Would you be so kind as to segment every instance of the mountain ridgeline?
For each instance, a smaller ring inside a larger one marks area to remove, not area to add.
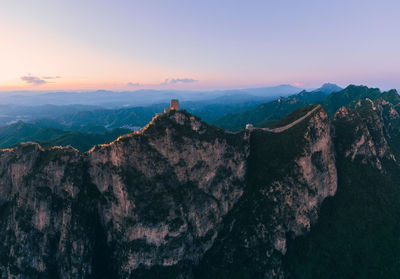
[[[322,104],[330,117],[342,106],[354,107],[358,100],[365,98],[375,100],[380,97],[397,104],[399,98],[397,92],[394,90],[382,93],[378,88],[369,88],[365,86],[359,86],[351,85],[342,90],[338,87],[332,84],[326,84],[319,89],[312,91],[303,91],[298,94],[287,97],[282,97],[274,101],[262,104],[253,109],[242,112],[229,114],[224,117],[214,121],[212,123],[222,128],[232,130],[238,130],[243,129],[248,122],[258,127],[267,127],[272,125],[296,109],[312,104]]]
[[[40,126],[36,124],[20,122],[6,126],[0,126],[0,148],[4,148],[13,147],[22,142],[38,142],[42,147],[61,146],[65,146],[70,145],[83,152],[90,150],[94,145],[112,141],[121,135],[131,132],[127,129],[114,129],[109,131],[103,127],[92,127],[92,132],[67,131],[54,128]]]
[[[364,87],[349,86],[343,90],[330,93],[320,91],[305,92],[257,107],[258,115],[269,105],[272,113],[254,123],[266,123],[257,128],[231,132],[208,124],[185,111],[172,110],[156,116],[141,132],[129,133],[108,144],[98,145],[83,154],[72,147],[54,147],[45,149],[33,142],[0,151],[0,275],[6,278],[253,278],[396,278],[400,273],[400,243],[398,235],[400,228],[400,118],[399,97],[396,91],[384,92]],[[295,111],[271,126],[285,110]],[[253,112],[245,116],[244,124],[250,117],[255,117]]]

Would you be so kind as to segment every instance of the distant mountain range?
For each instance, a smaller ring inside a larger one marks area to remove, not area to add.
[[[298,108],[275,124],[277,129],[252,128],[233,133],[210,125],[184,110],[170,110],[155,117],[141,132],[128,134],[109,144],[96,146],[88,153],[81,153],[72,148],[44,148],[34,143],[20,144],[12,149],[0,150],[0,278],[155,278],[218,279],[254,278],[309,279],[398,278],[400,273],[400,106],[400,97],[395,90],[382,93],[377,89],[351,85],[342,90],[329,93],[318,91],[302,93],[258,106],[261,122],[269,121],[290,110],[300,103],[320,103]],[[14,131],[6,137],[7,129],[0,131],[4,138],[31,136],[59,137],[58,131],[44,129],[20,122],[8,127]],[[82,142],[84,137],[75,136],[76,142]],[[255,117],[252,109],[246,116]]]
[[[38,106],[46,104],[63,106],[66,105],[82,105],[99,106],[107,108],[113,108],[127,106],[146,106],[159,103],[168,102],[173,97],[182,101],[195,101],[210,100],[219,97],[237,95],[249,95],[255,97],[259,97],[268,98],[280,96],[288,96],[299,92],[303,89],[289,85],[278,85],[280,86],[231,90],[199,91],[154,90],[144,90],[120,92],[101,90],[89,92],[55,92],[39,94],[37,93],[22,92],[20,93],[16,92],[12,94],[0,94],[0,104],[12,104],[22,106]]]
[[[220,127],[231,130],[239,130],[244,128],[248,123],[261,127],[265,127],[271,125],[278,120],[289,114],[291,112],[298,108],[306,106],[310,104],[319,103],[326,98],[327,95],[337,90],[341,91],[341,88],[333,84],[325,84],[320,88],[309,92],[304,90],[297,94],[286,97],[281,97],[276,100],[267,103],[261,104],[253,109],[242,112],[237,112],[229,114],[220,119],[216,119],[210,122]]]
[[[238,113],[231,113],[222,118],[212,122],[213,124],[225,129],[234,130],[239,130],[244,128],[247,123],[253,124],[254,126],[261,127],[271,126],[277,121],[290,113],[296,109],[312,104],[319,104],[323,105],[329,116],[333,115],[340,107],[344,106],[353,107],[360,99],[367,98],[374,100],[380,97],[396,101],[398,97],[397,90],[392,90],[382,93],[378,88],[369,88],[365,86],[359,86],[351,85],[341,90],[336,86],[329,84],[311,92],[303,91],[297,94],[260,105],[250,110]]]
[[[112,109],[106,109],[93,106],[77,105],[61,106],[49,105],[25,107],[20,107],[13,105],[0,107],[3,111],[8,110],[8,121],[15,124],[0,127],[0,147],[5,148],[24,141],[36,141],[45,146],[64,145],[70,145],[82,151],[86,151],[96,144],[108,142],[119,136],[132,130],[137,130],[146,125],[156,113],[162,112],[169,103],[162,103],[149,106]],[[325,84],[321,88],[311,91],[304,90],[297,94],[273,99],[240,93],[222,96],[210,100],[194,101],[181,101],[181,108],[193,114],[201,117],[204,121],[228,130],[243,130],[246,124],[250,123],[257,127],[270,127],[280,123],[278,121],[297,109],[314,104],[322,104],[330,117],[342,106],[354,107],[360,99],[367,98],[374,100],[380,97],[394,104],[400,103],[400,98],[395,90],[381,93],[380,89],[351,85],[343,89],[333,84]]]
[[[131,130],[137,130],[146,125],[156,113],[162,112],[164,108],[169,106],[170,97],[180,97],[182,108],[201,116],[205,121],[212,121],[222,117],[229,113],[238,112],[251,108],[257,105],[274,99],[281,94],[286,95],[301,90],[295,87],[282,85],[277,87],[219,91],[211,92],[189,92],[187,97],[183,92],[155,91],[124,92],[120,93],[105,91],[99,91],[88,93],[75,93],[65,92],[29,95],[10,95],[0,97],[2,101],[0,105],[0,148],[11,147],[21,142],[33,141],[41,143],[44,147],[58,145],[70,145],[82,151],[86,151],[96,144],[106,143]],[[124,107],[132,101],[136,103],[156,103],[152,105],[144,106]],[[166,101],[161,103],[157,103],[160,100]],[[85,104],[71,104],[80,102]]]
[[[18,121],[33,122],[50,127],[64,129],[74,129],[85,130],[88,126],[97,125],[114,128],[125,126],[145,126],[155,114],[163,111],[169,104],[170,98],[178,98],[183,109],[200,116],[208,122],[222,117],[229,113],[239,112],[275,99],[280,96],[285,96],[300,92],[300,89],[289,85],[282,85],[275,87],[206,92],[152,91],[120,92],[99,91],[87,93],[59,92],[43,94],[27,95],[0,96],[0,126],[14,123]]]

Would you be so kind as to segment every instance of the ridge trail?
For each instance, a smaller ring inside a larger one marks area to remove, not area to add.
[[[321,105],[318,105],[310,111],[308,113],[292,122],[284,126],[275,128],[256,128],[258,127],[251,128],[255,130],[257,129],[274,133],[280,133],[292,127],[302,121],[309,116],[318,109],[322,107]],[[233,131],[225,130],[225,133],[232,134],[236,134],[241,132],[239,131]]]
[[[292,122],[291,123],[281,127],[275,128],[255,128],[258,129],[262,129],[260,130],[276,133],[280,133],[292,127],[302,121],[309,116],[318,109],[321,108],[321,105],[317,105],[315,108],[310,111],[305,115]]]

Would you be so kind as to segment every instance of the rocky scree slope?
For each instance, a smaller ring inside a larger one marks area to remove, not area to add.
[[[282,258],[286,252],[288,239],[308,231],[318,217],[319,206],[326,197],[335,195],[337,179],[329,119],[322,107],[293,127],[279,134],[259,131],[230,134],[202,122],[197,118],[185,112],[175,111],[156,116],[142,132],[123,136],[110,144],[100,145],[83,154],[72,148],[53,148],[45,150],[34,143],[22,144],[15,148],[0,151],[0,242],[0,272],[3,278],[146,278],[157,277],[182,278],[283,277]]]

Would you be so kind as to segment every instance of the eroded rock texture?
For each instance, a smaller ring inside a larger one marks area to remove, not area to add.
[[[321,108],[313,113],[310,117],[285,132],[276,134],[258,130],[251,134],[251,153],[249,159],[248,187],[243,197],[226,220],[224,229],[211,250],[207,252],[198,271],[201,277],[209,276],[213,278],[240,278],[238,274],[245,274],[250,278],[284,278],[285,274],[282,268],[282,257],[286,252],[288,239],[302,234],[310,230],[311,224],[317,221],[319,207],[324,199],[335,194],[337,187],[337,178],[330,122],[325,111]]]
[[[1,227],[0,236],[2,243],[0,269],[3,277],[46,276],[51,277],[58,275],[64,278],[75,277],[105,276],[126,277],[139,266],[150,267],[155,265],[170,266],[184,260],[196,262],[211,245],[216,237],[222,219],[242,195],[245,185],[246,161],[249,151],[248,135],[244,133],[227,135],[222,130],[210,127],[188,114],[173,111],[154,118],[143,133],[127,135],[110,144],[96,147],[84,156],[72,148],[54,148],[45,151],[39,145],[27,143],[14,149],[4,150],[0,152],[0,183]]]
[[[97,146],[84,155],[71,148],[53,148],[45,151],[37,144],[29,143],[0,152],[0,240],[3,244],[0,248],[0,274],[6,278],[163,278],[225,278],[247,274],[253,278],[283,277],[281,259],[287,248],[287,239],[307,232],[317,219],[319,207],[324,198],[335,194],[337,181],[330,121],[321,107],[304,120],[282,133],[274,133],[258,130],[251,132],[229,133],[201,122],[198,118],[184,112],[172,111],[156,116],[142,132],[124,136],[109,144]]]
[[[395,110],[394,105],[382,99],[378,99],[374,102],[369,99],[365,99],[358,102],[354,109],[345,107],[340,108],[335,114],[333,118],[334,129],[339,131],[340,137],[337,142],[337,152],[354,161],[357,157],[363,164],[370,163],[380,170],[382,170],[382,159],[397,161],[391,149],[390,142],[392,138],[396,138],[398,133],[398,125],[399,113]]]
[[[139,266],[150,267],[155,265],[170,266],[185,260],[196,262],[212,244],[218,233],[218,228],[223,218],[243,194],[249,145],[246,134],[227,135],[223,131],[206,125],[188,114],[171,112],[170,114],[157,116],[142,134],[128,135],[111,144],[96,147],[88,155],[90,179],[98,188],[104,199],[100,212],[102,224],[107,228],[107,242],[113,248],[119,269],[124,277]]]

